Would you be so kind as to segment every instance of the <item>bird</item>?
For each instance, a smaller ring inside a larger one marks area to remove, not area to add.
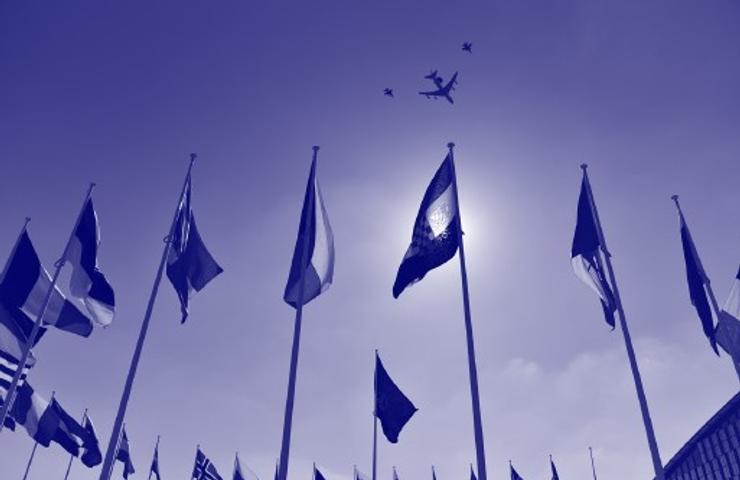
[[[472,43],[468,42],[464,42],[462,48],[462,50],[467,52],[472,53]]]
[[[389,88],[385,88],[384,91],[384,95],[393,98],[394,96],[393,89]]]

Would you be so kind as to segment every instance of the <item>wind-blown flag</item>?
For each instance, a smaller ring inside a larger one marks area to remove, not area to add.
[[[102,453],[100,450],[98,438],[92,422],[89,416],[86,413],[83,424],[83,427],[87,434],[87,438],[83,440],[83,447],[84,451],[81,457],[81,461],[88,467],[93,467],[101,463],[102,463]]]
[[[559,480],[559,476],[557,470],[553,461],[552,458],[550,460],[552,477],[551,480]]]
[[[335,258],[333,233],[327,215],[316,174],[316,157],[312,163],[305,193],[297,239],[295,245],[288,279],[284,293],[284,301],[296,309],[299,305],[304,305],[328,289],[332,282]],[[301,293],[301,278],[303,278],[303,289]]]
[[[471,463],[470,468],[470,480],[477,480],[477,476],[475,474]]]
[[[33,321],[17,308],[12,307],[9,309],[0,302],[0,406],[3,403],[13,378],[18,370],[19,364],[29,336],[33,327]],[[31,351],[19,380],[18,387],[22,386],[31,367],[33,367],[36,360]],[[46,330],[41,327],[32,346],[36,344]],[[13,428],[13,422],[11,416],[6,416],[6,424]]]
[[[458,209],[454,191],[455,185],[454,168],[450,154],[444,160],[427,188],[419,209],[414,226],[411,243],[406,252],[397,273],[393,288],[393,295],[396,299],[404,290],[408,286],[420,280],[431,270],[445,263],[455,255],[459,242],[459,228]]]
[[[259,480],[258,476],[248,467],[242,467],[237,453],[235,459],[234,472],[233,476],[233,480]]]
[[[168,259],[167,274],[180,300],[182,316],[181,323],[185,322],[188,316],[189,300],[194,293],[203,289],[209,282],[223,271],[211,255],[202,240],[197,228],[191,206],[191,177],[188,175],[185,191],[178,209],[173,235],[168,239],[171,243]]]
[[[51,279],[41,263],[26,230],[24,230],[18,239],[15,250],[6,267],[5,273],[0,283],[0,300],[8,310],[19,309],[29,317],[35,320],[41,312],[45,297],[51,285]],[[49,301],[47,309],[43,319],[43,323],[73,333],[86,337],[92,332],[92,320],[85,315],[71,302],[67,300],[59,289],[55,286]]]
[[[523,480],[523,479],[514,468],[513,465],[510,464],[511,478],[511,480]]]
[[[601,243],[599,237],[594,213],[592,207],[588,183],[584,171],[584,176],[578,201],[577,222],[572,245],[571,259],[575,274],[580,279],[599,296],[606,322],[614,329],[615,325],[614,313],[616,309],[616,303],[611,289],[607,281],[601,264],[600,251]]]
[[[65,257],[72,265],[73,271],[70,281],[70,291],[72,295],[82,300],[93,319],[98,325],[107,326],[113,321],[115,309],[115,296],[112,288],[103,274],[99,271],[97,257],[100,238],[97,216],[91,198],[89,198],[84,206],[78,223],[73,234]]]
[[[314,480],[326,480],[324,476],[318,469],[314,464],[313,468],[314,472]]]
[[[121,437],[116,456],[116,460],[117,460],[123,463],[124,467],[122,474],[124,479],[128,479],[128,475],[135,473],[135,469],[132,461],[130,451],[130,447],[126,432],[124,426],[122,430]]]
[[[152,463],[150,467],[150,475],[152,474],[156,475],[157,480],[161,480],[159,469],[158,458],[158,443],[155,447],[154,455],[153,456]]]
[[[380,421],[383,432],[390,443],[398,443],[398,437],[402,429],[417,410],[413,404],[394,383],[386,371],[379,357],[376,352],[375,385],[375,414]]]
[[[700,319],[704,333],[709,340],[711,346],[717,355],[719,355],[716,342],[714,323],[705,287],[707,282],[707,278],[697,252],[689,230],[682,213],[679,212],[681,225],[680,229],[683,252],[685,263],[687,280],[691,302],[695,308]]]
[[[196,454],[196,458],[192,476],[192,480],[223,480],[217,471],[216,467],[212,463],[198,447]]]
[[[397,467],[393,466],[393,479],[391,480],[399,480],[399,478],[397,474],[396,468]]]
[[[436,473],[434,466],[432,466],[432,480],[437,480]]]
[[[728,298],[723,307],[719,319],[715,334],[717,342],[727,353],[731,355],[735,363],[737,371],[740,372],[740,269],[736,276]]]
[[[356,465],[354,468],[354,480],[369,480],[369,477],[356,468]]]

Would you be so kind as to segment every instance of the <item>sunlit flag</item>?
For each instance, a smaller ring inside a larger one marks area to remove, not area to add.
[[[41,311],[47,293],[51,285],[51,279],[41,263],[25,228],[17,241],[15,250],[6,267],[5,275],[0,282],[0,300],[8,309],[19,308],[29,317],[35,321]],[[90,335],[93,327],[92,320],[85,315],[71,302],[67,300],[59,289],[55,286],[49,301],[43,320],[44,324],[52,325],[60,329],[86,337]]]
[[[332,282],[335,258],[333,234],[323,201],[316,173],[316,156],[314,156],[311,167],[304,198],[298,234],[294,249],[289,276],[284,293],[284,301],[296,308],[299,303],[304,305],[328,289]],[[303,289],[301,292],[301,278],[303,278]]]
[[[176,291],[180,301],[182,314],[181,323],[185,322],[188,316],[189,300],[194,293],[203,289],[209,282],[223,271],[211,255],[202,240],[196,225],[191,205],[191,178],[188,174],[185,191],[179,206],[172,236],[169,240],[171,244],[167,265],[167,275]]]
[[[97,324],[103,326],[109,325],[114,318],[115,308],[115,297],[113,289],[98,268],[98,250],[100,239],[97,217],[91,197],[87,201],[83,209],[79,221],[70,241],[69,247],[66,253],[66,258],[72,266],[73,272],[70,281],[70,291],[73,296],[82,299],[89,313]]]
[[[375,389],[375,413],[381,424],[383,432],[390,443],[397,443],[399,434],[405,425],[417,410],[413,404],[394,383],[386,371],[379,357],[376,352]]]
[[[584,172],[578,203],[577,216],[577,222],[572,245],[571,259],[575,274],[580,279],[599,296],[606,322],[613,328],[615,327],[614,313],[616,309],[616,303],[611,289],[605,277],[601,261],[599,249],[601,245],[598,233]]]
[[[194,468],[191,480],[223,480],[223,479],[218,472],[214,464],[205,455],[199,448],[197,448]]]
[[[116,459],[117,460],[123,463],[123,470],[122,474],[124,479],[128,479],[128,475],[135,473],[135,469],[132,461],[130,451],[130,447],[126,432],[124,426],[122,430],[120,441],[117,452]]]
[[[457,251],[459,234],[458,209],[455,198],[454,189],[454,171],[450,154],[444,160],[427,188],[419,209],[414,225],[411,243],[406,252],[397,273],[393,288],[393,295],[396,299],[404,290],[408,286],[420,280],[431,270],[443,264],[453,257]]]

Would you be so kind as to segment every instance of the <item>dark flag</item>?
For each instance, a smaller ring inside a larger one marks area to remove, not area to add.
[[[209,282],[223,271],[208,251],[199,234],[191,207],[191,177],[188,175],[185,191],[180,203],[172,236],[169,240],[171,244],[167,264],[167,275],[176,291],[180,300],[182,316],[181,323],[185,322],[188,316],[188,308],[189,300],[193,293],[202,290]]]
[[[550,460],[552,476],[551,480],[559,480],[559,476],[557,470],[553,461],[551,457]]]
[[[477,480],[477,478],[474,472],[471,463],[470,468],[470,480]]]
[[[4,402],[12,380],[18,369],[21,358],[33,326],[34,322],[19,309],[14,307],[8,308],[0,302],[0,405]],[[23,385],[29,370],[35,363],[34,352],[30,352],[28,359],[19,380],[19,388]],[[14,429],[14,422],[9,414],[6,418],[6,426]],[[40,339],[46,329],[41,327],[32,346]]]
[[[83,208],[79,221],[70,241],[69,247],[66,253],[66,258],[72,265],[73,271],[70,281],[70,291],[73,296],[82,299],[89,313],[98,325],[107,326],[112,322],[115,310],[115,297],[113,289],[98,268],[98,250],[100,238],[97,216],[90,197]]]
[[[129,442],[127,436],[126,432],[124,427],[122,431],[121,437],[116,457],[116,460],[121,461],[124,465],[123,478],[127,480],[129,475],[135,473],[134,466],[131,459]]]
[[[240,462],[238,456],[236,454],[235,461],[233,477],[233,480],[246,480],[245,477],[242,472]]]
[[[437,480],[436,475],[435,469],[433,465],[432,467],[432,480]]]
[[[606,322],[614,329],[615,325],[614,313],[616,309],[616,303],[611,289],[607,281],[601,264],[600,251],[601,244],[597,230],[595,216],[592,206],[588,184],[584,172],[584,176],[578,201],[577,222],[572,245],[572,264],[576,276],[580,279],[599,296]]]
[[[685,263],[687,280],[691,302],[695,308],[700,319],[704,333],[709,340],[711,346],[717,355],[719,355],[716,342],[714,324],[712,313],[704,286],[707,282],[707,278],[698,255],[689,230],[682,213],[679,213],[681,225],[680,229],[683,252]]]
[[[511,480],[523,480],[523,479],[514,468],[513,465],[510,464],[510,466]]]
[[[314,479],[312,480],[326,480],[322,473],[316,468],[315,463],[313,467],[314,473]]]
[[[382,429],[387,439],[392,443],[397,443],[399,434],[405,425],[417,410],[413,404],[394,383],[386,371],[379,357],[376,352],[375,385],[375,412],[376,416],[381,422]]]
[[[732,356],[738,372],[740,373],[740,269],[737,274],[729,295],[720,313],[717,327],[715,333],[717,342],[726,352]]]
[[[155,447],[155,449],[150,470],[150,475],[152,474],[156,475],[157,480],[161,480],[161,479],[158,462],[158,443]]]
[[[297,309],[299,301],[304,305],[328,289],[333,279],[333,275],[335,256],[333,234],[323,201],[316,173],[316,157],[314,156],[306,189],[297,239],[295,245],[289,275],[284,294],[284,301]],[[299,300],[301,278],[304,278],[303,298]]]
[[[393,479],[391,480],[399,480],[399,478],[397,474],[396,468],[397,467],[393,466]]]
[[[202,451],[198,447],[196,454],[195,464],[191,480],[223,480],[213,463],[208,459]]]
[[[48,273],[42,265],[28,234],[25,228],[18,239],[13,255],[7,263],[4,275],[0,281],[0,300],[8,310],[19,309],[26,315],[34,321],[41,312],[46,295],[51,285],[51,279]],[[43,320],[44,325],[52,325],[60,329],[86,337],[90,335],[93,327],[92,320],[85,315],[71,302],[67,300],[59,289],[55,287],[52,292]]]
[[[102,453],[100,449],[99,442],[97,435],[92,422],[88,414],[86,413],[84,418],[83,427],[87,435],[87,437],[83,439],[82,447],[84,451],[81,457],[81,460],[84,465],[91,468],[102,463]]]
[[[447,155],[427,188],[416,218],[411,243],[406,252],[398,271],[393,287],[393,295],[396,299],[406,287],[420,280],[431,270],[445,263],[454,256],[458,248],[459,231],[458,210],[455,197],[454,172],[451,155]]]

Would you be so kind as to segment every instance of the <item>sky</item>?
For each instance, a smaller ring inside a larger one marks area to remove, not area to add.
[[[507,479],[509,459],[525,479],[547,478],[551,453],[563,479],[590,478],[588,447],[593,446],[599,480],[652,478],[652,467],[622,337],[605,324],[596,297],[574,275],[569,262],[582,162],[587,162],[641,370],[664,463],[739,389],[730,358],[713,355],[688,298],[676,210],[669,196],[679,194],[698,249],[720,303],[726,297],[740,260],[739,196],[740,164],[740,3],[734,0],[665,0],[608,2],[603,0],[392,1],[82,1],[50,2],[7,0],[0,3],[0,257],[9,253],[26,216],[32,217],[28,230],[47,269],[60,257],[90,181],[98,183],[94,195],[102,235],[99,262],[117,295],[117,320],[85,339],[60,331],[49,332],[35,350],[38,361],[28,380],[45,396],[53,391],[73,416],[87,408],[106,447],[123,384],[191,151],[199,155],[193,171],[193,206],[204,241],[225,271],[192,300],[189,321],[181,326],[176,295],[168,283],[162,283],[125,421],[138,478],[145,478],[158,434],[163,478],[188,478],[198,443],[225,476],[230,476],[235,453],[264,480],[271,478],[280,447],[294,311],[282,301],[313,147],[320,144],[318,174],[336,245],[334,285],[304,309],[289,478],[309,480],[314,461],[329,480],[350,480],[354,466],[371,472],[373,351],[377,348],[390,375],[419,409],[394,445],[379,441],[379,479],[390,480],[394,464],[401,480],[430,478],[433,464],[439,480],[466,479],[475,460],[458,258],[454,258],[394,300],[390,292],[423,192],[445,154],[447,142],[454,141],[476,346],[489,479]],[[21,478],[33,443],[24,432],[0,432],[0,458],[5,478]],[[62,478],[68,456],[56,445],[37,451],[29,479]],[[445,78],[460,72],[454,105],[418,96],[432,68]],[[70,479],[97,480],[98,472],[75,462]],[[473,42],[473,54],[461,51],[462,42]],[[70,268],[66,267],[60,280],[66,290]],[[383,97],[383,88],[394,88],[395,98]]]

